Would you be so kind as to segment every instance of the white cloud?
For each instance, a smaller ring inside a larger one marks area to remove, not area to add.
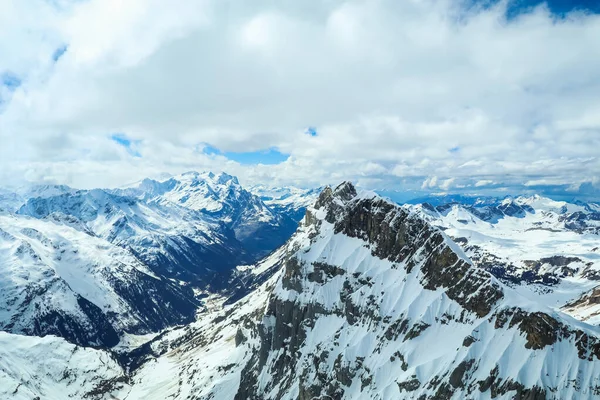
[[[436,187],[438,183],[438,178],[435,176],[431,177],[429,177],[424,181],[423,182],[421,188],[425,190],[426,189],[431,189]]]
[[[444,190],[445,191],[449,190],[451,188],[455,181],[455,178],[450,178],[445,180],[439,184],[440,189]]]
[[[310,185],[352,179],[389,186],[411,184],[416,188],[484,187],[492,183],[510,186],[537,183],[578,185],[584,182],[598,182],[600,137],[600,97],[600,53],[596,42],[600,34],[600,16],[579,14],[558,21],[542,7],[507,23],[502,4],[485,10],[467,11],[452,1],[251,2],[177,0],[167,3],[156,0],[114,0],[64,1],[54,8],[49,3],[0,0],[4,12],[0,19],[0,56],[6,67],[25,79],[0,114],[0,183],[18,175],[34,179],[52,179],[78,185],[118,184],[163,172],[175,173],[191,169],[225,169],[246,179]],[[219,156],[208,156],[195,149],[204,142],[226,151],[252,151],[275,147],[291,157],[277,166],[242,166]],[[143,157],[135,158],[108,138],[117,131],[141,141],[136,149]],[[69,48],[56,65],[51,62],[52,52],[63,43]],[[317,137],[302,134],[307,126],[317,126]]]
[[[492,185],[494,182],[491,180],[480,180],[475,183],[475,187],[482,187]]]

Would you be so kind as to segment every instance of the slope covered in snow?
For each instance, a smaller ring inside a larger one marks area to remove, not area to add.
[[[115,190],[74,190],[65,186],[38,186],[22,192],[32,197],[25,199],[6,192],[0,218],[0,282],[3,292],[0,296],[0,328],[10,332],[33,335],[55,334],[77,344],[111,347],[125,334],[145,334],[194,320],[198,312],[212,306],[204,301],[216,304],[241,298],[268,277],[235,268],[250,263],[284,243],[295,230],[296,222],[273,211],[256,196],[242,188],[235,177],[227,175],[188,173],[162,182],[146,180],[131,188]],[[24,201],[15,214],[10,208],[19,201]]]
[[[60,338],[49,336],[43,338],[14,335],[0,331],[0,398],[16,400],[49,399],[57,400],[76,399],[115,399],[113,393],[117,395],[127,379],[122,369],[114,357],[104,351],[81,347],[68,343]]]
[[[558,309],[570,303],[568,312],[574,316],[594,324],[600,322],[597,316],[600,308],[589,302],[580,302],[578,308],[573,304],[579,297],[598,286],[600,278],[600,238],[597,227],[600,222],[599,206],[595,204],[561,202],[537,196],[504,199],[496,202],[475,202],[471,204],[452,203],[433,206],[427,203],[410,207],[433,224],[440,227],[459,243],[476,265],[487,270],[528,297]]]
[[[312,189],[302,189],[294,187],[270,187],[263,185],[255,185],[249,189],[258,196],[271,208],[280,213],[287,215],[295,221],[301,221],[304,216],[306,209],[312,205],[316,200],[322,188]]]
[[[316,398],[373,399],[487,399],[592,399],[600,395],[600,330],[525,297],[470,262],[463,251],[441,231],[431,226],[418,214],[385,201],[371,193],[357,193],[349,183],[334,189],[325,189],[292,240],[254,269],[278,267],[279,271],[248,297],[185,328],[172,330],[123,358],[133,371],[127,399],[177,398],[262,399],[312,399]]]
[[[82,345],[111,346],[119,342],[119,332],[145,333],[162,329],[170,325],[193,321],[198,304],[194,299],[192,290],[155,275],[148,267],[123,248],[115,246],[103,239],[53,221],[35,219],[19,215],[5,214],[0,217],[0,329],[11,332],[32,335],[59,335],[74,343]]]
[[[118,246],[128,249],[158,274],[189,282],[198,281],[206,285],[215,279],[219,272],[226,272],[239,263],[247,260],[243,247],[230,230],[224,228],[219,220],[173,204],[167,207],[154,203],[148,203],[129,196],[114,194],[104,190],[97,189],[47,198],[31,198],[17,213],[40,219],[45,219],[68,225],[102,238]]]
[[[129,335],[116,354],[74,347],[57,338],[24,338],[16,335],[0,336],[4,351],[0,363],[0,385],[6,393],[44,398],[149,399],[307,399],[323,398],[356,399],[593,399],[600,396],[600,328],[572,318],[545,298],[503,277],[497,278],[485,269],[462,240],[459,245],[448,236],[456,226],[437,228],[427,221],[442,225],[431,209],[400,207],[369,192],[358,192],[346,182],[335,189],[324,189],[289,242],[259,262],[238,267],[234,271],[248,278],[254,291],[237,302],[202,314],[195,323],[166,330],[137,348],[129,349],[127,343],[137,341]],[[37,233],[6,223],[3,235],[3,256],[15,256],[16,240],[28,242],[41,260],[49,257],[41,245],[80,240],[79,234],[111,246],[109,258],[125,257],[103,236],[92,229],[94,225],[82,218],[66,223],[49,215],[40,220],[3,213],[2,218],[19,218],[18,224],[35,223]],[[499,227],[516,219],[526,221],[539,205],[506,203],[499,206],[504,216],[484,223]],[[450,222],[463,226],[475,214],[450,207],[435,213],[451,215]],[[52,366],[34,363],[44,346],[55,356]],[[44,224],[58,224],[61,239],[45,233]],[[73,285],[100,303],[101,295],[88,288]],[[51,264],[53,269],[68,278],[68,265]],[[154,273],[141,263],[139,271],[151,277]],[[590,234],[566,228],[563,233],[582,235]],[[536,229],[522,232],[557,232]]]

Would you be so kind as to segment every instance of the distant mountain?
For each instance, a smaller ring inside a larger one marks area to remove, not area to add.
[[[292,187],[270,187],[263,185],[257,185],[250,188],[252,192],[260,197],[262,201],[272,209],[279,213],[286,215],[295,221],[301,221],[305,214],[306,208],[314,204],[322,188],[310,189],[303,189]]]
[[[219,273],[228,271],[240,263],[251,260],[232,231],[227,229],[220,220],[174,204],[162,205],[155,201],[144,201],[133,197],[115,194],[105,190],[95,189],[53,197],[29,199],[27,203],[18,210],[18,214],[49,220],[69,226],[102,238],[118,246],[129,250],[152,269],[155,273],[190,282],[197,281],[209,284]]]
[[[15,333],[43,336],[49,334],[61,336],[78,345],[112,346],[118,343],[120,332],[145,333],[161,330],[169,326],[193,321],[200,302],[195,299],[192,289],[155,274],[150,268],[127,250],[112,244],[101,237],[65,224],[61,220],[45,219],[41,220],[17,215],[0,215],[0,305],[0,329]]]
[[[501,198],[494,197],[470,195],[452,194],[442,194],[438,195],[430,195],[414,198],[402,203],[411,204],[418,204],[427,203],[436,206],[454,203],[457,203],[465,205],[484,204],[494,204],[500,202]]]
[[[24,199],[16,193],[10,190],[0,188],[0,212],[10,212],[14,211],[20,207],[24,203]]]
[[[13,212],[17,210],[30,198],[39,197],[45,198],[63,194],[76,192],[76,190],[64,185],[40,184],[28,185],[11,189],[0,188],[0,211]]]
[[[522,293],[538,302],[543,302],[556,309],[567,307],[566,311],[579,318],[598,324],[600,308],[589,302],[591,293],[600,283],[600,205],[591,203],[556,201],[536,195],[527,197],[507,197],[496,201],[460,203],[454,202],[434,206],[428,203],[409,207],[431,223],[444,229],[464,250],[476,265],[488,271],[507,284],[512,285]],[[587,300],[577,301],[585,293]]]
[[[166,206],[177,205],[213,218],[221,222],[235,233],[235,238],[239,240],[254,260],[259,259],[284,243],[296,229],[297,223],[286,215],[274,211],[257,196],[242,187],[237,178],[225,173],[217,174],[210,172],[201,173],[195,172],[189,172],[161,182],[147,179],[136,186],[123,190],[124,193],[143,199],[147,202]]]

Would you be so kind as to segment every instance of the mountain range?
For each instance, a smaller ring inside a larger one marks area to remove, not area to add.
[[[597,281],[600,267],[598,204],[558,202],[538,196],[396,204],[372,192],[359,190],[349,183],[312,190],[256,186],[244,189],[234,176],[192,172],[161,181],[145,180],[125,188],[81,191],[63,187],[37,188],[32,196],[4,193],[0,214],[0,330],[0,398],[183,399],[590,399],[600,397],[600,286]]]
[[[0,215],[0,260],[2,267],[0,282],[4,307],[0,315],[0,329],[15,333],[33,335],[57,335],[79,345],[110,347],[118,343],[121,333],[142,334],[159,331],[169,326],[192,322],[203,307],[203,298],[217,294],[225,300],[232,296],[241,296],[248,285],[245,274],[235,267],[256,261],[285,242],[296,228],[297,222],[270,209],[255,195],[241,187],[235,177],[227,175],[188,173],[161,182],[148,180],[124,189],[110,190],[75,190],[62,186],[42,186],[28,192],[31,197],[13,211],[3,211]],[[14,195],[8,205],[14,206],[19,196]]]

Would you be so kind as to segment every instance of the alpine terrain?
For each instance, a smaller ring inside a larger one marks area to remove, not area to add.
[[[594,300],[598,298],[600,282],[600,205],[592,203],[556,201],[535,195],[527,197],[508,197],[503,199],[481,198],[470,201],[443,203],[434,206],[430,203],[424,203],[411,207],[428,221],[444,230],[460,245],[476,266],[485,269],[500,280],[534,301],[544,303],[595,325],[599,323],[600,308]]]
[[[347,181],[334,189],[325,188],[289,241],[262,260],[239,269],[262,278],[263,282],[237,302],[201,313],[195,322],[166,330],[138,347],[133,340],[111,349],[97,350],[75,347],[58,338],[32,338],[7,334],[0,339],[16,346],[5,346],[1,362],[3,396],[10,398],[48,398],[56,393],[60,398],[133,399],[576,399],[592,399],[600,396],[600,332],[596,326],[572,317],[494,275],[474,262],[442,229],[434,226],[419,211],[392,203],[371,192],[359,192]],[[54,362],[45,369],[37,363],[40,347],[53,349]]]
[[[231,175],[191,172],[162,181],[147,180],[124,189],[75,190],[64,186],[40,186],[3,195],[0,210],[0,329],[11,333],[38,336],[55,335],[81,346],[113,347],[127,334],[142,335],[158,332],[168,327],[192,322],[213,303],[219,304],[246,295],[256,284],[256,276],[237,266],[251,264],[283,244],[297,227],[297,222],[272,210],[257,197],[246,190]]]

